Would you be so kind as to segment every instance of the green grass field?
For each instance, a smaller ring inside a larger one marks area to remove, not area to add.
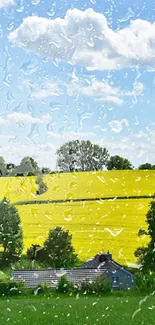
[[[61,325],[59,324],[68,325],[132,325],[130,324],[139,325],[155,325],[155,298],[152,296],[147,297],[143,296],[116,297],[112,296],[99,298],[91,297],[86,296],[86,297],[75,298],[67,297],[60,297],[60,299],[44,297],[26,297],[2,299],[0,301],[0,315],[1,325],[11,324],[26,325]]]

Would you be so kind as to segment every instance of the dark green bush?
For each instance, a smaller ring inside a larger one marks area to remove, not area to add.
[[[20,261],[15,262],[17,263],[12,263],[11,265],[12,269],[20,270],[23,269],[23,270],[26,269],[42,269],[43,267],[39,262],[35,261],[29,260],[26,258],[21,258]]]
[[[33,294],[35,295],[44,294],[46,294],[44,295],[52,293],[54,290],[45,283],[43,284],[39,284],[33,289],[31,291],[33,290]]]
[[[68,281],[68,280],[64,274],[59,280],[58,284],[56,288],[56,292],[61,293],[65,293],[74,292],[74,286],[72,282]]]
[[[95,281],[90,281],[86,280],[85,282],[81,283],[80,287],[79,285],[79,290],[84,294],[95,294],[99,295],[110,292],[111,291],[111,287],[110,284],[107,279],[106,279],[102,276],[98,277],[97,277]]]
[[[26,294],[27,290],[23,282],[18,282],[10,280],[6,280],[4,281],[0,281],[0,296],[13,296],[17,295]]]
[[[149,293],[155,290],[155,273],[150,271],[146,274],[139,273],[136,277],[136,282],[137,288],[140,292],[144,292]]]

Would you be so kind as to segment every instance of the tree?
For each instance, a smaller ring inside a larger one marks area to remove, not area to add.
[[[2,254],[4,257],[8,257],[10,259],[19,257],[22,251],[23,247],[23,234],[21,226],[20,217],[18,211],[14,205],[10,204],[9,199],[8,201],[5,197],[0,203],[0,246],[2,249]]]
[[[44,244],[45,257],[46,255],[47,257],[47,261],[46,261],[50,266],[54,268],[69,267],[74,266],[77,261],[77,256],[74,249],[72,245],[72,235],[69,234],[69,231],[65,231],[60,227],[56,227],[56,228],[49,231],[49,234],[47,239]]]
[[[27,157],[29,156],[25,157],[21,160],[21,161],[19,166],[17,166],[16,173],[16,174],[20,175],[20,174],[25,176],[29,176],[36,175],[39,173],[39,168],[37,162],[31,157]]]
[[[146,163],[141,165],[137,168],[140,170],[154,170],[155,169],[155,165],[153,165],[149,163]]]
[[[37,178],[36,183],[38,184],[38,188],[36,194],[39,195],[40,195],[46,192],[48,189],[47,185],[46,185],[43,180],[43,176],[44,175],[41,174],[37,175]]]
[[[44,167],[41,169],[41,173],[44,174],[50,174],[51,173],[51,169],[47,167]]]
[[[117,155],[113,156],[111,156],[107,163],[107,169],[110,170],[132,170],[133,168],[133,167],[129,160],[125,158],[121,157]]]
[[[103,170],[108,160],[109,156],[107,149],[91,143],[89,140],[85,141],[73,140],[75,141],[70,141],[64,144],[58,149],[56,153],[57,155],[57,168],[61,171],[86,171]]]
[[[4,159],[1,155],[0,157],[0,176],[6,176],[6,164]]]
[[[33,261],[34,260],[39,262],[44,260],[42,259],[45,259],[44,251],[43,247],[39,246],[41,245],[36,245],[32,244],[30,248],[27,249],[27,251],[26,255],[28,259]]]
[[[155,200],[154,200],[150,203],[150,207],[149,210],[146,215],[146,220],[148,227],[147,231],[142,229],[139,230],[138,235],[140,236],[144,235],[149,237],[150,240],[147,246],[148,247],[139,247],[135,252],[135,256],[138,257],[139,260],[142,264],[142,271],[145,273],[149,271],[154,271],[155,273]]]

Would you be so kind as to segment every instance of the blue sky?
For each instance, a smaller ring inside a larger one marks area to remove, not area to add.
[[[28,0],[0,0],[0,39],[1,43],[0,64],[0,153],[6,160],[17,163],[26,155],[32,156],[38,160],[40,166],[48,166],[54,169],[56,159],[55,152],[58,147],[66,141],[74,139],[89,139],[93,142],[107,147],[111,155],[117,154],[129,158],[135,166],[147,161],[155,163],[154,153],[155,135],[154,121],[155,55],[155,27],[153,11],[155,7],[154,1],[132,0],[103,1],[99,0],[83,1],[60,0],[56,1]]]

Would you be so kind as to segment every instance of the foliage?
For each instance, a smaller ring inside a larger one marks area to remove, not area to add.
[[[58,284],[56,288],[56,292],[61,293],[65,293],[74,292],[74,286],[72,282],[68,281],[68,280],[64,274],[59,280]]]
[[[144,234],[149,237],[150,240],[146,248],[141,247],[137,250],[136,250],[135,254],[140,260],[142,264],[142,272],[144,273],[148,273],[146,272],[151,271],[155,272],[155,200],[153,200],[150,204],[149,210],[146,215],[146,222],[148,226],[148,230],[147,231],[143,230],[139,231],[138,235],[142,235]]]
[[[136,282],[138,290],[139,290],[143,293],[149,293],[155,291],[155,273],[153,272],[147,272],[146,274],[142,274],[144,273],[139,272],[136,277]]]
[[[85,141],[73,140],[75,141],[70,141],[62,145],[57,151],[57,168],[62,171],[86,171],[103,170],[106,164],[109,157],[109,155],[107,149],[91,143],[89,140]]]
[[[33,261],[26,258],[21,258],[20,260],[14,263],[12,263],[11,268],[16,270],[27,269],[42,269],[43,267],[44,266],[40,263],[34,260]]]
[[[6,176],[6,164],[4,159],[1,155],[0,157],[0,176]]]
[[[1,254],[3,258],[4,259],[13,260],[19,257],[22,251],[23,245],[23,234],[21,226],[20,217],[18,211],[15,206],[13,206],[5,197],[0,203],[0,245],[2,249],[2,253]]]
[[[52,173],[51,169],[47,167],[43,167],[41,170],[41,173],[44,174],[48,174]]]
[[[37,285],[34,289],[33,292],[34,295],[47,295],[53,292],[55,290],[51,290],[53,289],[47,285],[46,282],[45,283],[41,284],[43,283]]]
[[[106,293],[111,291],[111,287],[110,284],[107,279],[103,276],[100,276],[96,278],[95,281],[89,281],[87,280],[81,283],[80,288],[79,288],[82,293],[87,294],[96,294],[98,295]]]
[[[39,187],[37,190],[36,194],[39,195],[40,195],[46,192],[48,189],[47,185],[45,184],[43,180],[43,177],[40,173],[37,177],[36,183],[40,186]]]
[[[0,281],[0,296],[11,296],[18,295],[22,294],[25,290],[25,287],[23,282],[18,281],[18,282],[10,280],[6,280],[4,281]]]
[[[155,170],[155,165],[153,165],[149,163],[146,163],[141,165],[137,168],[140,170]]]
[[[69,267],[74,266],[77,261],[77,256],[74,249],[72,245],[72,235],[70,235],[68,230],[64,231],[61,227],[57,227],[49,231],[49,234],[47,239],[44,243],[44,249],[47,260],[46,262],[52,267],[54,268]]]
[[[29,176],[38,175],[39,171],[39,168],[37,162],[31,157],[27,157],[29,156],[25,157],[21,160],[20,165],[15,168],[14,170],[14,174],[19,175],[19,173],[22,177],[22,175],[27,176]]]
[[[132,164],[131,163],[128,159],[121,157],[117,155],[113,156],[111,156],[107,163],[107,169],[110,170],[132,170],[133,168]]]
[[[39,246],[41,245],[36,245],[32,244],[30,247],[30,248],[27,249],[26,257],[30,260],[34,261],[38,261],[38,262],[42,260],[43,260],[44,255],[44,251],[43,247]]]

